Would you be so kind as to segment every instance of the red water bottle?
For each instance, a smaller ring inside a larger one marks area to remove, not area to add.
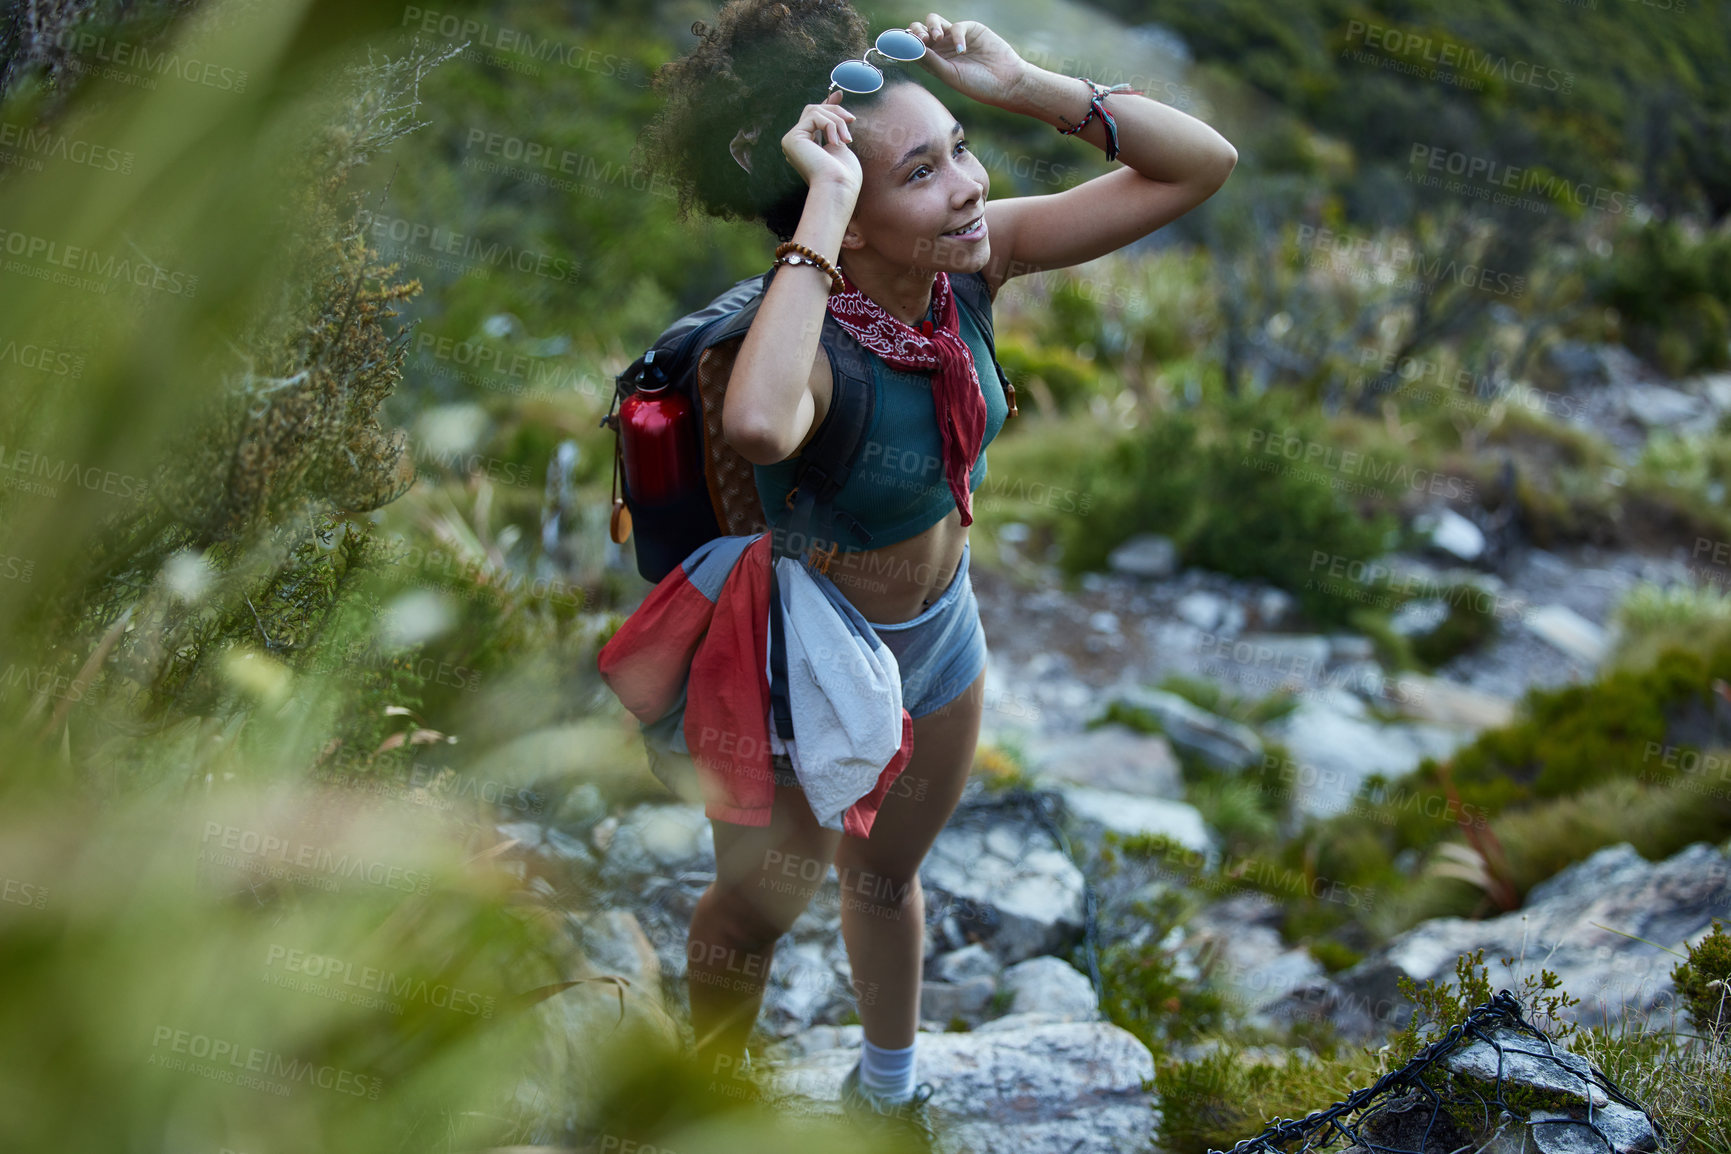
[[[619,424],[626,484],[634,502],[646,505],[670,505],[693,491],[698,482],[693,408],[688,400],[662,380],[650,379],[641,384],[619,407]]]

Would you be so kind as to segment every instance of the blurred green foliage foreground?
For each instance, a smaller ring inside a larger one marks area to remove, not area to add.
[[[0,1149],[10,1152],[475,1150],[545,1140],[579,1117],[615,1119],[613,1138],[695,1150],[690,1127],[705,1127],[704,1150],[792,1149],[682,1066],[656,995],[582,969],[568,943],[581,898],[534,874],[495,822],[499,806],[538,813],[548,802],[514,759],[477,756],[505,736],[583,708],[596,633],[577,585],[508,578],[461,511],[431,503],[419,536],[388,539],[375,522],[416,480],[411,448],[378,417],[399,376],[406,340],[388,321],[421,286],[381,264],[362,236],[348,174],[415,124],[418,79],[453,48],[381,55],[349,41],[352,28],[391,28],[399,9],[275,0],[268,4],[10,5],[0,39],[10,163],[0,181],[0,573]],[[477,752],[424,721],[453,718]]]

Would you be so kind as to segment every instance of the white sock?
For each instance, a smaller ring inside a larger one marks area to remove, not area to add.
[[[875,1097],[890,1102],[902,1102],[912,1097],[914,1089],[915,1059],[916,1043],[902,1049],[889,1049],[881,1048],[862,1038],[862,1048],[859,1079],[861,1088]]]

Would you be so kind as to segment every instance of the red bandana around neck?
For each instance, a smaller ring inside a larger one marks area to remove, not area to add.
[[[844,291],[830,295],[827,308],[841,325],[863,345],[895,368],[908,371],[937,369],[933,379],[933,404],[941,433],[945,474],[964,526],[972,523],[969,478],[982,444],[987,417],[986,404],[969,346],[959,335],[959,309],[949,285],[948,273],[937,272],[933,288],[932,313],[937,322],[922,320],[919,330],[904,324],[858,290],[843,272]]]

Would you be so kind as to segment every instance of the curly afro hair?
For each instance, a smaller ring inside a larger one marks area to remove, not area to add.
[[[804,209],[807,184],[778,147],[780,138],[799,118],[805,105],[823,100],[833,66],[846,59],[862,57],[872,42],[865,20],[846,0],[730,0],[720,10],[713,30],[696,21],[691,29],[701,40],[688,55],[659,67],[654,76],[654,90],[666,99],[661,111],[646,130],[639,148],[679,193],[679,219],[688,220],[694,208],[721,219],[762,221],[779,240],[791,239]],[[847,94],[847,106],[854,111],[870,106],[896,85],[918,83],[894,62],[875,55],[871,62],[884,72],[885,84],[872,94]],[[728,150],[736,132],[754,125],[760,129],[752,152],[753,172],[743,171]]]

